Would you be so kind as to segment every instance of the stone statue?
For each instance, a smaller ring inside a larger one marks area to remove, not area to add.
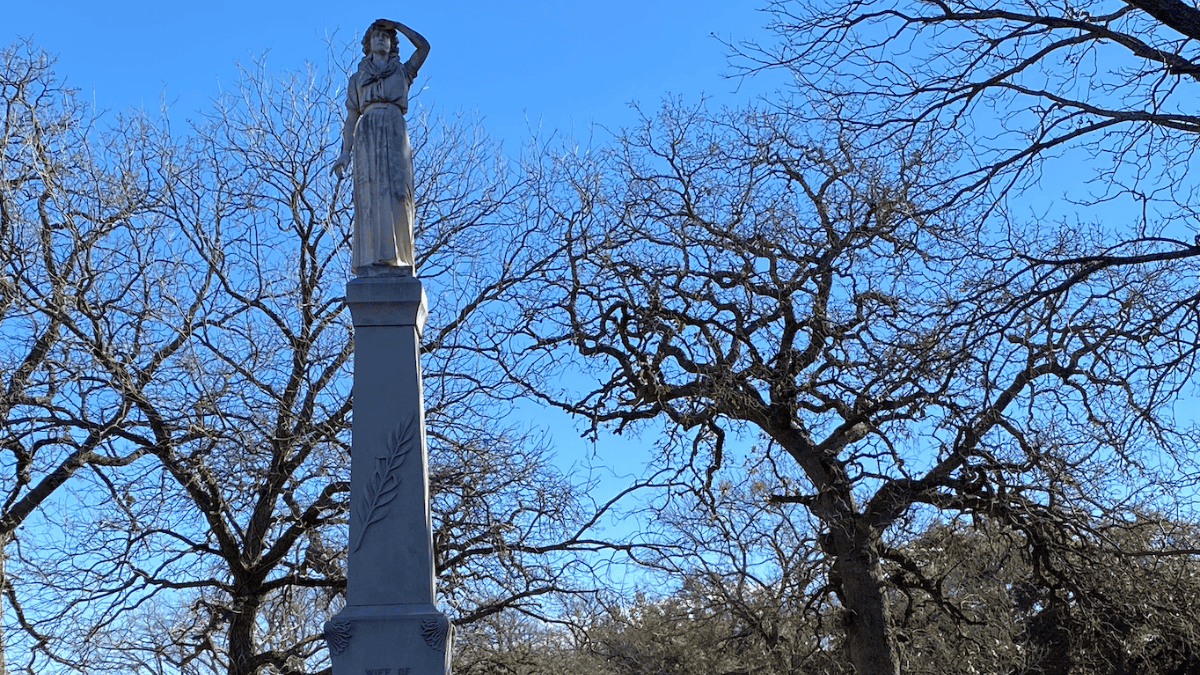
[[[409,88],[430,50],[429,42],[415,31],[396,21],[380,19],[372,23],[362,39],[364,57],[349,82],[341,154],[332,167],[334,174],[341,180],[353,155],[354,159],[353,180],[354,209],[351,271],[362,276],[370,266],[415,266],[413,225],[414,213],[412,153],[404,117],[407,111]],[[414,54],[403,64],[398,58],[397,30],[415,46]]]

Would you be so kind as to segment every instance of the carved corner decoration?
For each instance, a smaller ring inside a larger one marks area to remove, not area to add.
[[[389,435],[386,454],[377,458],[375,470],[357,506],[357,517],[361,519],[362,524],[351,550],[356,552],[361,545],[365,534],[370,525],[384,518],[389,512],[388,504],[396,497],[401,478],[398,474],[398,470],[415,443],[418,426],[414,415],[397,425]]]
[[[446,642],[450,629],[450,623],[447,618],[443,617],[439,619],[429,618],[422,620],[422,634],[427,644],[434,650],[441,651],[445,648]]]
[[[345,620],[335,619],[325,623],[324,636],[330,650],[333,655],[340,655],[348,646],[353,630],[353,624]]]

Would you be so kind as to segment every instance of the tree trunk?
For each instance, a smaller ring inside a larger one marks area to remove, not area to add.
[[[0,535],[0,619],[2,619],[4,614],[3,605],[7,583],[6,568],[6,547],[9,535],[5,533]],[[7,675],[6,652],[6,644],[4,638],[3,627],[3,623],[0,621],[0,675]]]
[[[252,675],[259,670],[255,667],[257,648],[254,630],[261,603],[261,596],[246,592],[243,583],[236,586],[232,604],[232,611],[228,631],[228,652],[229,658],[228,675]]]
[[[850,660],[857,675],[900,675],[899,660],[890,631],[890,618],[878,553],[879,537],[868,525],[849,520],[831,529],[834,560],[831,570],[831,580],[847,613],[844,626]]]

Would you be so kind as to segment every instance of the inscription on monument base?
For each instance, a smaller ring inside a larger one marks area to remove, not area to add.
[[[393,669],[389,668],[385,668],[381,669],[365,669],[365,675],[393,675]],[[395,675],[410,675],[411,668],[395,668]]]

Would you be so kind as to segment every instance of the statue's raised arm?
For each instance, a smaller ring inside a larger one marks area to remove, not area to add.
[[[367,29],[362,41],[364,56],[347,86],[346,113],[341,153],[331,169],[341,179],[354,158],[353,178],[354,208],[351,271],[362,276],[370,266],[407,266],[415,270],[413,235],[414,210],[412,153],[404,118],[407,111],[409,89],[430,50],[428,40],[400,22],[379,18]],[[416,49],[403,64],[398,57],[397,31],[403,34]]]

